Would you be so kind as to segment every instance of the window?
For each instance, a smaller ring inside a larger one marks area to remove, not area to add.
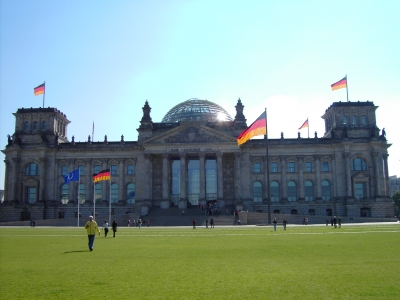
[[[42,124],[42,130],[46,130],[47,129],[47,125],[46,121],[43,121]]]
[[[68,174],[68,167],[64,165],[64,166],[61,167],[61,175],[64,176]]]
[[[294,173],[295,171],[295,163],[293,162],[289,162],[288,165],[288,172],[290,173]]]
[[[357,124],[357,120],[356,116],[353,115],[352,118],[352,122],[353,124]]]
[[[79,173],[80,176],[84,176],[85,174],[85,172],[84,165],[78,165]]]
[[[29,122],[25,122],[24,125],[24,130],[29,130],[30,128],[30,123]]]
[[[254,202],[262,202],[262,185],[261,183],[257,181],[258,182],[254,182],[253,187],[253,198]]]
[[[112,184],[111,187],[111,203],[118,203],[118,184]]]
[[[280,201],[279,184],[278,182],[274,181],[272,182],[271,183],[270,188],[271,198],[271,202],[278,202]]]
[[[25,168],[25,175],[36,176],[40,175],[40,167],[35,163],[29,163]]]
[[[38,123],[36,122],[33,123],[33,128],[34,130],[38,130]]]
[[[254,163],[253,168],[253,172],[256,173],[261,173],[261,164],[259,163]]]
[[[26,191],[27,193],[27,200],[29,204],[32,204],[36,202],[37,198],[37,188],[35,187],[27,187]]]
[[[305,200],[308,201],[313,201],[314,199],[314,192],[313,183],[310,181],[306,181],[304,185],[305,193]]]
[[[327,162],[322,162],[322,172],[329,172],[329,163]]]
[[[272,163],[271,164],[271,172],[274,173],[278,173],[278,163],[274,162]]]
[[[346,116],[343,116],[343,124],[346,125],[348,123],[347,118]]]
[[[305,165],[305,171],[308,172],[312,172],[312,162],[306,162]]]
[[[361,123],[362,125],[366,125],[366,118],[363,114],[363,116],[361,116]]]
[[[79,198],[80,204],[83,204],[86,200],[86,195],[85,184],[81,184],[80,183],[78,192],[79,194]]]
[[[293,181],[289,181],[287,185],[288,191],[288,201],[297,201],[297,196],[296,183]]]
[[[117,175],[117,165],[111,165],[111,175]]]
[[[130,164],[128,165],[127,166],[127,174],[130,175],[134,175],[134,165]]]
[[[365,192],[365,183],[355,183],[354,188],[354,198],[358,200],[366,197]]]
[[[325,180],[323,180],[321,184],[322,186],[322,200],[326,201],[330,201],[331,199],[331,190],[329,181]]]
[[[133,204],[134,202],[135,204],[135,184],[131,183],[127,185],[126,191],[126,195],[127,203]]]
[[[351,169],[352,171],[356,171],[367,170],[367,164],[365,160],[361,158],[356,158],[351,161]]]
[[[100,171],[100,165],[95,165],[94,168],[94,174],[98,174]]]
[[[97,183],[96,185],[95,183],[95,203],[98,204],[102,201],[102,185],[101,183]]]
[[[69,201],[69,186],[68,184],[64,184],[63,186],[62,184],[61,191],[61,203],[63,204],[67,204]]]

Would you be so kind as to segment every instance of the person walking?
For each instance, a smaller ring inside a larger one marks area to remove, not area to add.
[[[208,219],[205,220],[206,226],[207,229],[208,227]]]
[[[210,227],[213,228],[214,228],[214,220],[212,217],[210,220]]]
[[[342,220],[340,216],[338,216],[337,220],[338,224],[338,228],[341,228],[341,224]]]
[[[194,218],[192,222],[193,228],[194,229],[196,229],[196,221]]]
[[[131,223],[131,222],[132,221],[128,220],[127,226],[130,227]]]
[[[113,238],[117,237],[116,236],[117,228],[117,223],[115,219],[114,218],[112,225],[113,234]]]
[[[276,218],[274,218],[273,223],[274,227],[274,231],[276,231],[277,222]]]
[[[103,227],[104,233],[104,237],[107,238],[107,235],[109,231],[108,227],[109,225],[107,221],[105,220]]]
[[[283,221],[283,225],[285,232],[286,230],[286,226],[288,222],[286,218],[284,218]]]
[[[84,227],[87,231],[88,237],[88,246],[90,251],[93,251],[95,235],[97,231],[100,237],[100,230],[96,222],[93,218],[93,216],[89,216],[89,222],[88,220]]]

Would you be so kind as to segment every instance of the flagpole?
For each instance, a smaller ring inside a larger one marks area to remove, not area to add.
[[[94,209],[93,214],[93,218],[95,221],[95,184],[97,183],[93,182],[94,187],[93,188],[93,205]]]
[[[93,138],[94,136],[94,122],[93,120],[92,133],[92,142],[94,142]]]
[[[110,167],[110,172],[109,187],[110,191],[109,192],[109,224],[111,224],[111,169]]]
[[[78,202],[77,222],[77,226],[79,227],[79,223],[80,207],[80,181],[81,183],[80,178],[80,169],[78,165],[79,182],[78,183],[78,194],[77,198]]]
[[[347,73],[346,75],[346,90],[347,98],[347,102],[349,102],[348,91],[348,86]]]
[[[267,119],[268,121],[267,115],[267,111],[265,107],[266,123],[266,136],[265,134],[266,142],[266,150],[267,172],[267,180],[268,202],[268,224],[271,224],[271,198],[270,187],[269,168],[269,151],[268,140],[268,136]]]
[[[44,108],[45,96],[46,87],[45,86],[45,80],[44,82],[44,87],[43,100],[43,107],[41,108]]]
[[[308,131],[308,139],[309,137],[309,124],[308,117],[307,117]]]

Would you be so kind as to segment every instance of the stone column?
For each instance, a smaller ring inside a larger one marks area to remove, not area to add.
[[[281,179],[282,185],[281,189],[282,193],[281,192],[282,197],[280,198],[284,198],[287,199],[288,195],[287,190],[287,162],[285,156],[281,156]]]
[[[169,200],[169,155],[167,154],[162,154],[163,164],[163,169],[162,173],[163,179],[163,186],[162,197],[164,201]]]
[[[266,154],[264,157],[263,155],[264,167],[263,165],[264,171],[264,182],[263,186],[264,186],[263,196],[264,196],[263,198],[267,200],[268,202],[268,197],[269,193],[268,192],[270,188],[270,183],[268,182],[268,178],[267,173],[269,170],[268,158]]]
[[[118,169],[119,181],[118,179],[119,189],[118,196],[119,200],[123,200],[126,204],[127,202],[125,190],[125,176],[126,172],[125,165],[125,159],[121,159],[119,164]]]
[[[109,203],[110,193],[109,191],[110,187],[110,180],[106,180],[104,181],[98,182],[102,184],[102,199],[100,200],[104,201],[107,200],[107,203]],[[108,163],[108,159],[104,159],[102,165],[102,170],[110,169],[110,173],[111,171],[111,167]]]
[[[349,198],[353,198],[352,194],[351,177],[350,158],[350,153],[346,152],[344,154],[343,152],[344,164],[344,168],[346,176],[346,197]]]
[[[93,205],[94,197],[94,184],[92,174],[93,176],[94,165],[94,161],[91,159],[87,159],[84,164],[85,168],[85,194],[85,202]]]
[[[205,153],[201,152],[200,154],[199,152],[199,159],[200,177],[200,201],[204,201],[206,198],[206,194],[205,175]]]
[[[223,170],[222,159],[223,153],[219,152],[217,154],[216,152],[217,160],[217,198],[219,199],[223,199]]]
[[[147,175],[147,179],[145,185],[145,200],[153,199],[152,198],[152,171],[151,154],[145,154],[145,172]]]
[[[384,188],[385,188],[384,192],[385,197],[389,197],[389,180],[388,163],[388,154],[384,154],[382,155],[383,159],[384,177]]]
[[[17,189],[19,185],[18,182],[18,171],[20,167],[20,159],[18,158],[12,158],[12,176],[11,174],[12,179],[10,180],[11,185],[10,188],[11,192],[10,199],[23,203],[23,198],[21,192],[18,196],[17,191]]]
[[[316,157],[315,155],[315,165],[316,183],[315,182],[316,186],[315,190],[316,192],[316,198],[318,198],[318,199],[322,197],[322,193],[321,178],[321,161],[320,159],[321,157],[317,155]]]
[[[240,161],[241,157],[241,153],[236,152],[235,154],[234,152],[234,164],[235,180],[234,178],[235,187],[234,192],[235,190],[235,202],[239,202],[241,198],[241,174],[241,166]]]
[[[185,153],[181,153],[180,156],[180,200],[186,201],[187,200],[186,191],[186,175],[187,171],[186,164],[186,155]]]
[[[299,197],[297,198],[301,198],[303,199],[305,198],[304,181],[304,161],[302,156],[298,156],[297,160],[298,164],[298,169],[299,187]]]

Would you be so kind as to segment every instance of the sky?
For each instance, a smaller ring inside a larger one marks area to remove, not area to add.
[[[145,102],[150,102],[152,122],[159,122],[172,107],[191,98],[207,99],[221,106],[234,117],[236,113],[235,106],[240,97],[243,107],[248,126],[267,108],[268,138],[279,138],[282,131],[285,138],[296,138],[301,125],[308,117],[310,138],[317,132],[319,138],[325,134],[324,121],[321,117],[333,102],[346,101],[346,89],[332,91],[330,85],[347,75],[349,101],[373,101],[376,106],[377,125],[379,129],[385,128],[389,147],[389,175],[400,175],[400,136],[399,132],[400,92],[400,1],[385,0],[371,1],[243,0],[149,0],[145,1],[127,0],[49,1],[3,0],[0,4],[0,150],[5,149],[8,134],[14,134],[15,120],[13,114],[20,108],[43,107],[43,95],[34,97],[33,88],[46,81],[45,107],[54,107],[64,113],[71,122],[68,127],[68,139],[83,142],[91,135],[94,122],[94,141],[103,141],[106,134],[108,141],[119,141],[123,134],[125,141],[136,141]],[[0,166],[0,189],[4,188],[5,166],[3,162]],[[301,136],[307,139],[308,129],[301,129]]]

